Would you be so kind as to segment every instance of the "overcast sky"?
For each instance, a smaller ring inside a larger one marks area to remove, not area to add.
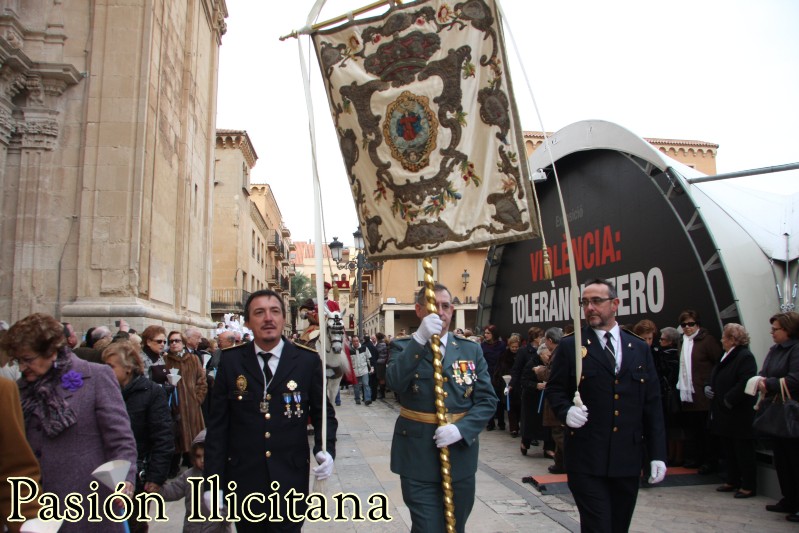
[[[799,150],[799,2],[792,0],[673,0],[665,4],[638,0],[578,1],[504,0],[506,43],[516,98],[524,130],[541,130],[510,38],[513,34],[546,129],[553,132],[579,120],[600,119],[614,122],[641,136],[697,140],[718,143],[717,166],[718,173],[798,162]],[[302,26],[314,1],[227,0],[229,14],[220,52],[217,128],[247,130],[259,158],[252,175],[254,183],[270,183],[294,241],[314,239],[313,200],[308,125],[296,38],[281,42],[278,37]],[[319,74],[319,67],[307,38],[301,39],[311,74],[320,175],[323,185],[326,243],[336,236],[348,246],[358,222]],[[799,192],[799,171],[735,180],[741,184],[788,192]],[[370,1],[328,0],[318,20],[328,20]]]

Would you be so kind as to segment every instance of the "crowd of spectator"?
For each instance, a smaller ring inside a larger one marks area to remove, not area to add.
[[[224,350],[244,342],[247,334],[221,324],[209,339],[196,327],[170,331],[159,325],[149,325],[139,334],[120,319],[115,330],[102,324],[87,330],[81,343],[73,326],[43,314],[33,314],[12,325],[0,321],[0,376],[16,380],[28,444],[41,469],[42,489],[60,494],[87,492],[92,469],[107,460],[125,458],[132,462],[125,483],[130,493],[163,492],[168,479],[177,477],[181,464],[195,469],[201,463],[202,436],[209,407],[208,398]],[[701,475],[723,471],[724,483],[716,489],[739,499],[757,495],[756,446],[771,447],[783,497],[766,510],[785,513],[790,521],[799,521],[799,441],[788,438],[759,439],[752,426],[758,394],[764,406],[781,393],[781,379],[793,397],[799,397],[799,313],[777,313],[769,319],[773,343],[759,372],[746,329],[739,324],[725,324],[720,342],[703,326],[698,312],[686,308],[673,326],[658,328],[650,319],[623,326],[649,344],[659,380],[670,467],[694,469]],[[553,415],[547,400],[547,383],[553,358],[574,356],[559,353],[558,344],[571,328],[531,326],[524,338],[516,332],[503,339],[497,326],[487,325],[477,337],[469,329],[455,332],[481,345],[500,404],[485,430],[507,431],[511,438],[519,438],[520,453],[551,459],[550,473],[565,473],[563,452],[564,424]],[[355,386],[355,402],[366,405],[386,397],[386,367],[389,361],[390,336],[380,333],[362,338],[348,338],[345,344],[353,369],[350,385]],[[65,525],[63,531],[112,531],[116,525],[83,523]],[[131,531],[147,531],[147,524],[132,522]],[[176,499],[183,489],[175,485],[168,494]]]

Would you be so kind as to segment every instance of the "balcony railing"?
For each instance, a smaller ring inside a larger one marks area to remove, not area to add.
[[[211,309],[212,313],[243,313],[245,304],[250,295],[250,292],[236,288],[225,288],[221,289],[212,289],[211,294]]]
[[[270,286],[277,285],[279,281],[280,273],[279,268],[271,266],[266,266],[266,274],[267,282]]]

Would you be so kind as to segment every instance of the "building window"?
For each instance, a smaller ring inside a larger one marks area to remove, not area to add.
[[[255,257],[256,239],[256,235],[254,229],[252,232],[252,236],[251,253],[253,258]]]
[[[424,284],[424,270],[422,264],[422,260],[418,258],[417,263],[417,286],[421,288]],[[432,258],[433,278],[435,282],[439,282],[438,269],[438,258]]]

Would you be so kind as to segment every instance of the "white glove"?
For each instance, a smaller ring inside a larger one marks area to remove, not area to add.
[[[588,412],[587,407],[584,405],[579,407],[577,406],[571,406],[567,414],[566,421],[567,426],[574,428],[581,428],[587,422],[588,418]]]
[[[314,456],[319,466],[313,468],[313,473],[317,480],[321,481],[330,477],[333,471],[334,461],[331,455],[325,451],[320,451]]]
[[[509,390],[510,392],[509,386],[506,386],[504,390],[504,395],[507,396],[509,395]]]
[[[217,505],[217,509],[221,515],[225,513],[223,513],[224,505],[224,495],[222,490],[219,490],[218,493]],[[210,511],[212,508],[211,495],[211,491],[205,491],[202,496],[205,507]]]
[[[666,475],[667,469],[666,464],[662,461],[657,460],[653,460],[651,463],[651,475],[648,480],[649,484],[654,484],[659,483],[663,481]]]
[[[441,335],[443,327],[443,322],[438,314],[432,313],[425,316],[416,332],[414,332],[412,336],[415,341],[423,345],[430,341],[431,337],[434,335]]]
[[[434,435],[434,439],[438,448],[442,448],[455,443],[461,440],[462,436],[457,426],[451,423],[437,428]]]
[[[714,398],[715,394],[710,385],[706,385],[704,388],[704,394],[707,398],[712,400]]]

